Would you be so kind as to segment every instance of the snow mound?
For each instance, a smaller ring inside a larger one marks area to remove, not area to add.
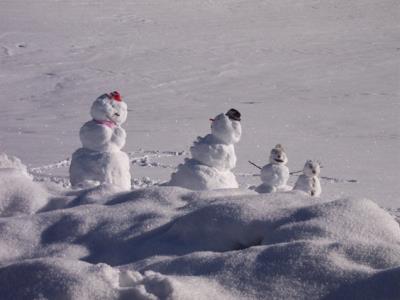
[[[67,195],[65,208],[19,217],[0,218],[0,293],[3,299],[30,298],[97,299],[351,299],[396,299],[400,291],[398,280],[400,273],[400,227],[393,217],[369,199],[339,199],[332,201],[303,196],[296,193],[259,194],[246,190],[226,190],[195,192],[175,187],[153,187],[126,193],[108,194],[90,191],[75,192]],[[91,202],[93,195],[103,200],[98,202]]]
[[[102,263],[94,265],[76,260],[47,258],[43,259],[26,260],[0,269],[0,293],[4,299],[113,299],[137,299],[146,300],[167,299],[171,294],[173,290],[170,280],[164,276],[156,272],[148,271],[143,275],[138,272],[132,271],[128,271],[120,272],[119,270]],[[9,289],[17,283],[14,289]]]
[[[0,154],[0,217],[12,216],[22,214],[30,214],[35,212],[46,205],[48,196],[47,192],[39,183],[33,182],[31,177],[28,174],[26,166],[17,158],[3,154]]]
[[[5,169],[12,169],[17,170],[24,174],[24,175],[29,176],[27,169],[27,167],[23,164],[19,158],[12,156],[10,156],[4,153],[0,153],[0,170]]]

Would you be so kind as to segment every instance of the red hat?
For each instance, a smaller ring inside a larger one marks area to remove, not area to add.
[[[110,99],[112,99],[119,102],[122,102],[122,100],[121,96],[118,91],[114,91],[109,94]]]

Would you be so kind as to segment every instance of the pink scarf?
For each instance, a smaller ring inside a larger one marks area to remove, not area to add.
[[[110,128],[112,128],[116,127],[116,123],[114,121],[110,120],[104,120],[98,121],[100,120],[94,120],[97,124],[104,125]]]

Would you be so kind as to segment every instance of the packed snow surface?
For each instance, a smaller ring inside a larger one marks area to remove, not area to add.
[[[101,189],[59,193],[39,213],[0,218],[0,293],[3,299],[244,299],[396,299],[400,292],[398,281],[400,274],[400,227],[393,217],[373,202],[365,199],[340,199],[334,200],[318,199],[293,193],[258,194],[248,190],[228,190],[197,192],[175,187],[156,187],[119,194]]]

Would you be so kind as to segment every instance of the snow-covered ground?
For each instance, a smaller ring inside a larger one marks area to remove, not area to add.
[[[35,179],[9,170],[0,171],[0,295],[7,299],[42,297],[90,298],[201,299],[261,298],[394,299],[399,294],[400,240],[399,224],[382,207],[394,215],[400,215],[399,185],[400,71],[400,9],[398,0],[299,0],[253,0],[161,0],[157,1],[105,0],[1,0],[0,5],[0,151],[21,158]],[[151,188],[115,195],[111,190],[71,191],[68,186],[68,169],[71,154],[80,146],[78,130],[89,118],[90,105],[100,94],[119,89],[129,109],[127,123],[123,125],[128,135],[124,150],[129,154],[134,187]],[[242,140],[235,146],[238,160],[235,172],[241,188],[237,190],[193,193],[182,189],[150,186],[168,180],[177,165],[183,161],[195,137],[209,133],[210,118],[233,107],[242,113]],[[322,175],[338,180],[322,180],[322,199],[315,200],[292,194],[258,195],[247,187],[260,184],[259,171],[246,161],[251,160],[260,165],[267,164],[270,149],[279,142],[286,148],[290,171],[301,170],[306,159],[320,159],[323,164]]]
[[[397,180],[399,165],[399,54],[399,2],[395,0],[314,1],[310,0],[295,1],[161,0],[156,2],[119,0],[111,1],[21,1],[2,0],[0,4],[0,83],[2,111],[0,122],[0,150],[19,157],[31,166],[47,165],[69,157],[79,145],[78,130],[88,120],[90,103],[101,93],[119,89],[130,107],[126,128],[128,135],[126,151],[186,151],[197,136],[209,132],[209,118],[232,107],[239,109],[243,115],[243,138],[237,149],[239,161],[236,172],[243,174],[254,173],[255,169],[246,162],[250,159],[262,164],[268,160],[269,148],[281,142],[288,152],[290,169],[301,169],[306,159],[319,159],[326,165],[322,175],[359,180],[358,185],[326,184],[324,190],[331,193],[368,197],[385,206],[399,206],[400,187]],[[143,168],[133,165],[133,177],[167,180],[173,168]],[[151,160],[174,168],[183,158],[168,160]],[[256,178],[241,176],[242,185],[259,183]]]
[[[23,203],[32,210],[25,211],[14,205],[14,217],[10,217],[10,210],[1,213],[0,224],[0,293],[3,299],[397,299],[400,292],[400,226],[391,215],[370,200],[344,198],[333,200],[313,198],[293,193],[258,194],[252,191],[235,189],[205,192],[194,192],[175,187],[154,187],[116,195],[107,188],[88,190],[84,192],[57,192],[53,189],[48,203],[38,207],[29,204],[37,203],[38,183],[27,184],[26,174],[8,181],[6,176],[0,178],[0,189],[9,193],[1,194],[3,202],[8,196],[9,203]],[[24,193],[21,186],[29,186],[30,193]]]

